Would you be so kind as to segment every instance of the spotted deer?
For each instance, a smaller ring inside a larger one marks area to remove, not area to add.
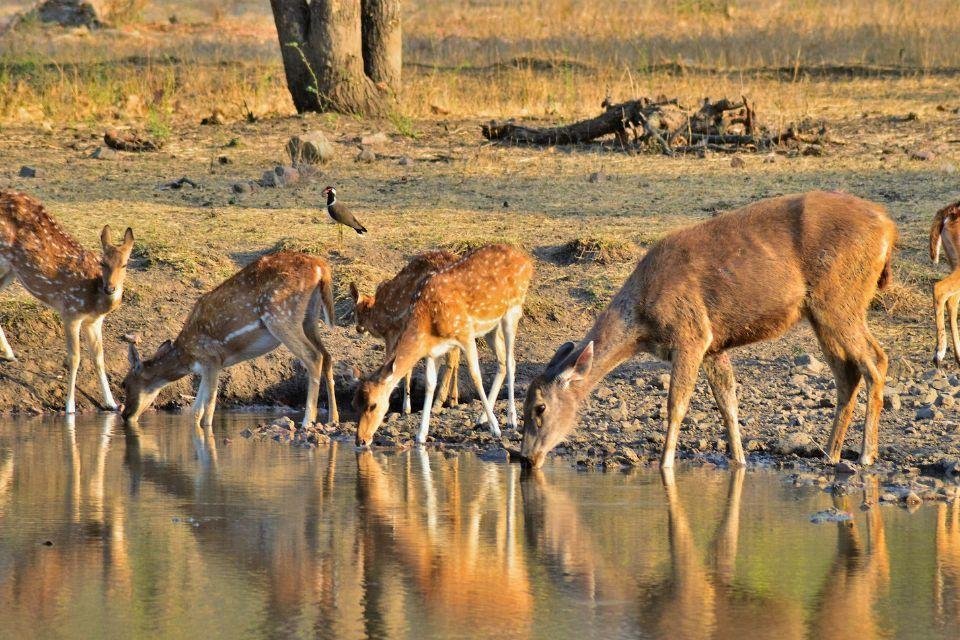
[[[415,294],[424,279],[439,270],[456,262],[460,257],[448,251],[438,250],[417,255],[392,278],[379,284],[374,295],[365,295],[360,293],[355,283],[350,283],[350,292],[355,304],[356,327],[358,332],[370,334],[385,341],[387,350],[392,349],[401,332],[406,313]],[[451,390],[454,398],[458,397],[458,373],[460,358],[460,351],[452,348],[447,355],[447,364],[440,382],[440,405]],[[413,370],[404,377],[403,394],[403,412],[408,415],[411,411],[410,389]]]
[[[437,381],[437,360],[453,348],[459,348],[465,354],[473,384],[482,403],[491,433],[498,438],[501,432],[492,408],[506,377],[508,390],[508,424],[515,426],[514,378],[515,368],[514,347],[517,327],[533,271],[533,261],[523,252],[509,245],[495,244],[473,250],[458,261],[436,272],[422,282],[404,319],[403,327],[392,348],[387,350],[384,364],[362,381],[357,390],[355,402],[360,415],[356,440],[358,446],[369,445],[388,408],[389,396],[399,381],[422,359],[426,359],[426,391],[420,427],[416,437],[418,443],[424,443],[428,432],[432,400]],[[498,328],[503,334],[504,349],[498,355],[499,367],[488,394],[484,392],[477,350],[476,338],[486,335],[494,343]]]
[[[33,296],[57,312],[63,321],[66,340],[68,378],[65,408],[67,415],[76,412],[75,388],[80,361],[80,343],[82,334],[94,363],[100,384],[104,407],[109,410],[117,410],[107,377],[103,350],[102,327],[105,316],[120,305],[127,266],[135,242],[132,230],[127,228],[120,246],[112,245],[110,227],[104,225],[100,237],[102,252],[99,256],[85,249],[58,224],[38,200],[24,194],[10,191],[0,191],[0,291],[17,281]],[[17,359],[0,327],[0,360],[11,362]]]
[[[219,376],[223,368],[266,354],[283,344],[305,365],[309,379],[303,423],[305,427],[316,420],[321,374],[325,379],[330,422],[339,422],[334,387],[331,357],[322,342],[319,329],[321,319],[333,327],[334,321],[331,268],[324,259],[295,252],[279,252],[259,258],[198,299],[178,336],[161,344],[152,358],[143,361],[138,350],[136,336],[129,339],[130,370],[123,382],[125,405],[121,413],[126,421],[134,421],[148,408],[162,388],[192,373],[201,378],[193,409],[196,426],[211,427],[216,403]]]
[[[947,352],[947,336],[945,330],[945,311],[949,313],[953,351],[956,360],[960,365],[960,334],[957,321],[958,311],[960,304],[960,200],[939,210],[934,217],[930,233],[930,256],[934,263],[939,263],[941,251],[945,253],[952,272],[935,284],[933,290],[936,324],[936,349],[933,360],[939,368]]]
[[[668,235],[649,250],[579,345],[569,342],[560,347],[542,373],[529,386],[524,407],[524,428],[521,456],[534,467],[542,464],[547,453],[573,429],[580,406],[600,380],[619,364],[643,351],[671,362],[666,438],[660,465],[672,467],[679,433],[701,366],[718,405],[727,433],[730,457],[737,463],[745,462],[739,431],[735,378],[727,349],[778,337],[804,317],[811,324],[836,380],[837,404],[826,458],[838,463],[845,434],[852,419],[860,383],[866,378],[867,407],[860,463],[871,464],[877,454],[878,426],[888,358],[867,327],[867,308],[876,291],[891,280],[891,259],[898,232],[882,206],[839,192],[812,192],[763,200]]]

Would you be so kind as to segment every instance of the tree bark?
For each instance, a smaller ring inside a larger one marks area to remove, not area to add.
[[[402,55],[402,45],[400,0],[361,0],[361,22],[364,66],[366,74],[373,82],[390,90],[395,94],[399,92],[401,77]]]
[[[365,74],[360,19],[360,0],[270,0],[280,42],[287,84],[297,111],[335,111],[365,115],[382,115],[386,109],[385,100],[371,79]]]

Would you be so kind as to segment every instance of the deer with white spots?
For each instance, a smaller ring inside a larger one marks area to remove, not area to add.
[[[450,251],[436,250],[417,255],[408,262],[392,279],[381,282],[377,287],[374,295],[361,294],[355,283],[350,283],[350,292],[355,304],[356,327],[358,332],[368,334],[384,340],[387,350],[393,349],[403,328],[407,312],[423,280],[439,270],[458,261],[460,257]],[[440,395],[434,405],[442,404],[448,394],[458,399],[458,372],[460,360],[460,350],[451,348],[447,357],[447,365],[440,383]],[[410,414],[412,409],[410,393],[412,370],[404,377],[403,394],[403,414]]]
[[[938,368],[946,355],[947,347],[947,337],[945,329],[945,310],[949,313],[953,349],[955,358],[960,365],[960,334],[957,321],[960,304],[960,202],[956,202],[943,208],[936,213],[930,230],[930,255],[934,263],[939,263],[941,251],[945,254],[951,270],[950,274],[935,284],[933,289],[935,310],[937,346],[934,357],[934,362]]]
[[[436,385],[438,360],[455,347],[463,352],[469,367],[472,382],[483,405],[485,416],[493,436],[500,437],[499,425],[493,409],[505,378],[508,390],[508,424],[514,428],[517,423],[514,393],[515,362],[514,349],[517,328],[533,272],[533,260],[523,252],[508,245],[496,244],[479,248],[468,253],[461,259],[423,280],[409,308],[395,345],[386,351],[384,365],[360,382],[355,401],[360,415],[356,440],[358,446],[369,445],[388,408],[390,393],[421,359],[426,359],[426,390],[420,428],[416,437],[418,443],[424,443],[428,432],[431,406]],[[486,336],[491,343],[496,343],[497,330],[502,332],[504,349],[497,352],[499,367],[488,394],[484,392],[476,342],[477,337]]]
[[[319,327],[321,320],[333,327],[334,319],[331,267],[322,258],[294,252],[278,252],[260,258],[199,298],[176,339],[162,343],[152,358],[144,361],[137,350],[137,337],[128,338],[131,369],[122,383],[126,398],[122,414],[127,422],[135,421],[153,401],[162,388],[192,373],[201,378],[193,409],[196,426],[211,427],[216,404],[219,376],[223,368],[269,353],[283,343],[307,368],[308,385],[303,425],[307,426],[316,420],[321,375],[325,379],[330,422],[339,422],[335,395],[331,356],[322,343]]]
[[[24,194],[0,190],[0,291],[17,281],[33,296],[57,312],[63,320],[66,339],[68,377],[65,410],[68,415],[76,412],[75,389],[80,360],[81,333],[85,340],[98,375],[104,406],[108,411],[117,409],[107,378],[103,350],[102,327],[105,315],[120,306],[128,261],[134,245],[133,231],[127,227],[122,244],[118,246],[111,244],[110,226],[104,226],[100,237],[102,253],[98,255],[85,249],[54,220],[39,201]],[[0,327],[0,360],[11,362],[17,359]]]
[[[535,468],[543,463],[546,454],[575,427],[578,410],[599,381],[622,362],[644,351],[670,362],[671,372],[667,404],[667,430],[660,466],[672,467],[679,434],[701,367],[719,408],[727,434],[729,455],[736,464],[745,463],[739,429],[736,384],[728,349],[778,337],[804,318],[810,323],[836,380],[837,403],[826,456],[831,463],[839,462],[844,438],[855,411],[858,390],[865,380],[868,395],[860,464],[873,464],[878,451],[878,429],[888,358],[867,326],[867,309],[877,290],[891,282],[891,262],[898,231],[882,206],[839,192],[813,192],[762,200],[670,234],[652,246],[580,343],[569,342],[560,347],[541,375],[532,380],[526,395],[521,456]]]

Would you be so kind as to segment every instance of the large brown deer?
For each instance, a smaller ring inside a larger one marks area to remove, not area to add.
[[[944,314],[947,310],[949,314],[953,349],[956,360],[960,365],[960,334],[957,321],[958,311],[960,304],[960,200],[939,210],[934,217],[930,233],[930,255],[934,263],[939,263],[941,250],[945,253],[952,272],[933,286],[936,326],[936,336],[937,344],[933,362],[939,367],[946,355],[947,347]]]
[[[476,249],[466,254],[462,259],[432,275],[423,281],[405,317],[402,330],[393,348],[386,351],[384,364],[360,383],[356,396],[356,405],[360,414],[356,442],[358,446],[369,445],[387,410],[391,392],[402,378],[422,359],[426,359],[426,391],[420,427],[415,440],[422,444],[426,440],[434,391],[437,383],[437,360],[453,348],[460,348],[465,354],[473,384],[482,403],[491,433],[500,437],[499,425],[492,409],[505,377],[508,389],[508,424],[515,427],[514,377],[515,369],[514,346],[517,327],[533,271],[533,260],[525,253],[509,245],[495,244]],[[476,339],[487,334],[489,341],[495,343],[497,330],[502,331],[504,346],[503,352],[498,351],[499,368],[488,395],[484,392],[477,350]]]
[[[361,294],[355,283],[350,283],[350,292],[355,304],[356,327],[358,332],[367,333],[383,340],[388,351],[393,349],[404,325],[406,315],[414,296],[425,278],[459,260],[459,256],[449,251],[438,250],[420,254],[411,259],[392,279],[381,282],[372,296]],[[447,355],[447,365],[440,383],[441,395],[445,396],[452,390],[453,397],[457,398],[458,375],[460,351],[452,348]],[[412,375],[412,370],[404,377],[403,394],[403,414],[411,413],[411,402],[410,391]]]
[[[321,375],[325,378],[330,422],[339,422],[334,387],[331,356],[322,343],[319,327],[322,318],[332,327],[334,322],[331,267],[324,259],[300,253],[278,252],[260,258],[199,298],[176,339],[162,343],[153,357],[147,360],[141,358],[134,338],[129,345],[130,370],[123,382],[126,399],[122,413],[125,420],[134,421],[153,401],[162,388],[192,373],[200,375],[201,379],[193,408],[196,425],[210,427],[216,404],[219,376],[222,369],[265,354],[283,344],[305,365],[309,379],[303,425],[315,422]]]
[[[17,280],[30,293],[61,316],[65,329],[68,376],[65,410],[68,415],[76,412],[75,391],[80,358],[81,332],[84,337],[98,376],[105,409],[116,410],[117,406],[111,392],[104,362],[102,331],[104,317],[120,305],[128,261],[134,245],[133,231],[127,227],[122,244],[112,246],[109,226],[104,226],[100,237],[102,252],[100,256],[85,249],[54,220],[39,201],[24,194],[0,190],[0,291]],[[0,327],[0,360],[15,361],[15,355]]]
[[[573,429],[579,407],[597,383],[620,363],[641,352],[649,352],[671,362],[666,439],[661,458],[662,467],[672,467],[679,432],[701,365],[718,405],[727,432],[730,456],[737,464],[745,462],[739,431],[735,379],[727,349],[778,337],[804,317],[811,323],[836,380],[837,404],[827,455],[830,462],[839,462],[844,436],[851,421],[861,380],[866,379],[868,398],[860,463],[871,464],[877,454],[878,426],[888,359],[865,324],[870,299],[891,279],[891,259],[898,231],[881,206],[844,193],[812,192],[763,200],[671,234],[651,248],[579,345],[569,342],[560,347],[544,371],[529,386],[524,408],[524,431],[521,456],[533,466],[541,465],[547,453]]]

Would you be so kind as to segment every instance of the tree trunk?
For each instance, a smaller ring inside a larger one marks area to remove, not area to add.
[[[367,76],[376,84],[387,88],[395,94],[399,92],[401,77],[402,55],[402,45],[400,0],[361,0],[362,11],[361,20],[364,68]]]
[[[275,0],[270,0],[278,32],[288,88],[298,112],[328,110],[366,115],[382,115],[386,109],[385,100],[371,79],[365,74],[360,20],[360,0]]]

